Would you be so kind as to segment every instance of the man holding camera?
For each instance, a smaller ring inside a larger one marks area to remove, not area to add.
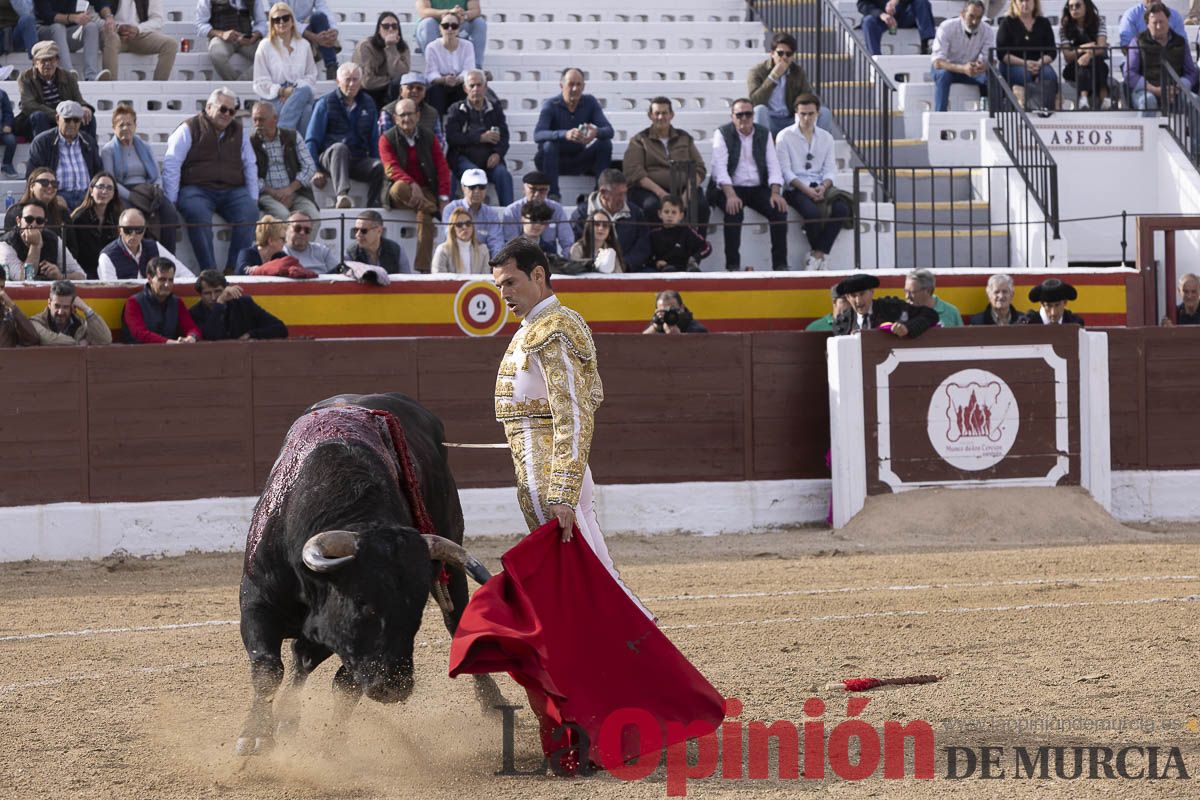
[[[656,300],[656,311],[652,318],[650,325],[644,330],[642,334],[708,333],[707,327],[695,321],[691,311],[686,308],[678,291],[669,289],[658,293]]]

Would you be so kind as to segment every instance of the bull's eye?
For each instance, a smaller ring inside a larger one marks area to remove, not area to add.
[[[365,617],[370,618],[375,618],[377,615],[377,613],[373,606],[367,604],[362,607],[362,612]]]

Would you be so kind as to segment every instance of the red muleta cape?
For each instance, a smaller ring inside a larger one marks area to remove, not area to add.
[[[589,760],[609,767],[658,751],[685,738],[714,732],[724,718],[724,702],[719,693],[624,593],[579,534],[563,544],[557,520],[539,527],[501,557],[504,570],[476,591],[465,610],[451,644],[449,676],[506,671],[525,688],[541,724],[543,750],[548,757],[575,743],[550,735],[566,721],[582,727],[590,741]],[[661,738],[638,736],[631,725],[620,738],[599,736],[606,717],[622,708],[648,712],[659,724]],[[692,726],[685,736],[684,725]]]

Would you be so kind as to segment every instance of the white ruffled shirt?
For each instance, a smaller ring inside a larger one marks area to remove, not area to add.
[[[253,86],[256,95],[265,100],[272,100],[276,99],[282,86],[289,83],[296,86],[306,86],[311,90],[315,90],[318,74],[309,43],[300,36],[293,39],[290,53],[287,45],[280,43],[279,48],[268,38],[261,41],[255,54],[253,74],[254,79]]]

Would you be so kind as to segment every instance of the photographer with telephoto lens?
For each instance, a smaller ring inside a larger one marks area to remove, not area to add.
[[[707,328],[695,321],[691,311],[684,305],[680,292],[669,289],[658,293],[656,300],[656,310],[648,327],[644,330],[642,334],[708,333]]]

